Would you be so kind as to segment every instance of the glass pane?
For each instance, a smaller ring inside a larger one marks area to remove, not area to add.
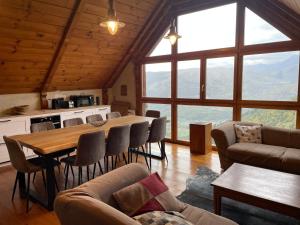
[[[274,53],[255,55],[249,55],[244,57],[243,78],[242,96],[243,100],[259,100],[282,101],[297,101],[299,68],[299,51],[295,52],[288,52]]]
[[[215,49],[235,46],[236,20],[236,3],[227,5],[210,9],[183,15],[178,17],[178,32],[182,37],[178,42],[178,52],[189,52],[212,49]]]
[[[189,61],[182,61],[178,62],[177,67],[178,67],[177,88],[177,97],[180,98],[188,98],[193,99],[200,98],[200,60],[193,60]]]
[[[289,41],[290,39],[270,24],[250,10],[246,8],[245,21],[245,45],[257,44],[268,43],[283,41]]]
[[[206,106],[202,106],[182,105],[178,105],[177,131],[178,135],[178,140],[185,140],[189,141],[189,124],[192,122],[212,122],[214,126],[216,126],[226,121],[231,120],[232,120],[233,113],[233,109],[230,107],[224,107]]]
[[[266,125],[284,128],[296,128],[296,116],[297,112],[292,110],[284,110],[264,109],[243,108],[242,111],[242,121],[245,121],[259,123]]]
[[[167,116],[167,132],[166,136],[167,138],[171,138],[171,105],[165,104],[161,104],[145,103],[144,106],[144,111],[146,112],[148,110],[157,110],[161,112],[161,117]]]
[[[146,97],[171,98],[171,63],[158,63],[154,64],[146,64],[145,67],[145,85],[146,87],[144,95]]]
[[[234,57],[227,57],[225,58],[221,58],[209,59],[207,60],[206,73],[206,99],[229,99],[229,100],[233,99],[234,72]]]
[[[163,36],[151,53],[150,56],[168,55],[172,54],[171,53],[171,46],[170,42],[166,39],[164,38],[169,31],[167,31]]]

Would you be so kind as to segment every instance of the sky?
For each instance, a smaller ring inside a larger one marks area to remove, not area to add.
[[[237,3],[231,4],[197,12],[186,14],[178,17],[178,32],[182,37],[178,42],[178,52],[180,53],[228,47],[233,47],[235,44],[236,18],[236,11]],[[246,8],[245,31],[245,44],[247,45],[251,44],[266,43],[281,41],[288,41],[290,39],[250,10]],[[158,45],[150,55],[150,56],[163,55],[171,54],[171,46],[168,40],[162,39]],[[170,63],[162,63],[147,66],[147,71],[170,71],[171,67]],[[274,59],[275,55],[272,57],[253,57],[253,63],[250,56],[246,62],[253,65],[256,62],[263,62],[267,59]],[[223,67],[228,62],[229,62],[228,66],[232,65],[231,60],[225,59],[211,60],[216,66],[222,65]],[[198,64],[193,61],[189,62],[185,62],[182,66],[183,69],[190,68],[197,68]]]

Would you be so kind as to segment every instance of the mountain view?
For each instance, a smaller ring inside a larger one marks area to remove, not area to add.
[[[249,56],[244,56],[242,99],[246,100],[297,101],[299,68],[299,52],[286,52]],[[232,119],[232,107],[196,106],[192,106],[178,105],[178,139],[183,140],[189,139],[189,123],[199,121],[209,121],[216,125]],[[207,74],[206,94],[207,98],[214,99],[232,99],[233,93],[233,64],[220,63],[209,67]],[[296,111],[260,109],[244,109],[242,111],[242,120],[256,122],[280,127],[291,128],[295,128],[296,118]],[[155,71],[147,71],[146,80],[146,93],[148,97],[164,97],[169,98],[171,95],[171,79],[170,72],[158,67]],[[199,80],[199,68],[186,68],[179,71],[180,75],[178,79],[178,91],[180,97],[191,98],[199,98],[200,87]],[[155,104],[147,104],[145,108],[161,110],[162,115],[171,116],[171,110],[169,105]]]

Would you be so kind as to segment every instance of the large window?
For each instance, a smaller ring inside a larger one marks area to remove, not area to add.
[[[214,126],[218,125],[226,121],[228,121],[232,120],[232,113],[233,111],[231,107],[199,106],[182,105],[178,105],[178,109],[177,128],[178,139],[181,140],[188,141],[189,139],[189,124],[193,122],[212,122]]]
[[[200,97],[200,60],[193,60],[191,61],[179,61],[177,64],[178,71],[177,72],[177,94],[178,98],[185,98],[196,99]]]
[[[281,30],[283,19],[265,17],[255,3],[247,8],[249,1],[237,1],[230,4],[214,3],[215,7],[207,8],[208,4],[198,1],[192,8],[204,9],[199,11],[185,11],[191,9],[175,9],[190,13],[178,14],[174,22],[177,26],[178,33],[182,36],[172,48],[168,41],[164,39],[159,40],[157,45],[141,60],[141,81],[142,91],[138,93],[140,104],[144,109],[155,109],[168,118],[168,138],[179,143],[187,143],[189,139],[189,124],[193,122],[210,122],[215,126],[229,120],[239,120],[259,123],[284,128],[300,128],[300,107],[299,74],[300,51],[299,40],[294,39],[294,32],[287,29]]]
[[[185,52],[200,51],[202,50],[224,48],[229,47],[234,47],[235,43],[236,17],[236,3],[228,5],[214,8],[184,15],[178,17],[178,30],[182,37],[178,43],[178,53]]]
[[[282,101],[297,101],[298,91],[299,67],[299,51],[295,52],[286,52],[263,54],[254,55],[250,55],[244,56],[243,79],[243,94],[242,98],[245,100],[259,100]]]
[[[145,91],[144,96],[147,97],[166,98],[170,98],[171,96],[171,63],[157,63],[153,64],[149,64],[145,65]]]

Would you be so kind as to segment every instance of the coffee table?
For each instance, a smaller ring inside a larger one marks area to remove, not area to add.
[[[228,198],[266,209],[270,210],[300,219],[300,176],[298,175],[286,173],[235,163],[215,180],[212,184],[214,191],[214,209],[216,214],[221,215],[221,203],[222,197]]]

